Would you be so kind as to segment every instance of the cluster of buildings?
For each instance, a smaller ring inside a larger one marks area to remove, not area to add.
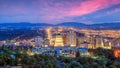
[[[116,42],[116,38],[105,36],[100,34],[96,34],[95,31],[92,35],[92,33],[90,34],[86,33],[88,34],[82,33],[73,28],[68,28],[56,27],[58,28],[48,27],[50,28],[46,28],[46,32],[47,38],[48,39],[44,45],[46,47],[54,47],[53,49],[51,48],[52,50],[53,51],[49,50],[48,53],[54,53],[63,54],[64,56],[66,55],[68,56],[69,55],[70,57],[71,53],[74,54],[75,57],[76,52],[79,51],[81,55],[89,55],[88,49],[94,49],[99,48],[112,49],[117,45],[118,45],[120,41],[118,39]],[[38,43],[42,44],[39,42],[38,42]],[[73,53],[71,51],[72,49]],[[58,51],[60,52],[55,52]]]
[[[34,38],[27,40],[23,40],[18,42],[14,41],[13,40],[8,42],[9,41],[0,41],[0,45],[4,45],[3,44],[10,46],[31,46],[33,47],[32,52],[41,54],[43,53],[48,55],[57,56],[58,56],[75,57],[78,52],[82,55],[90,55],[88,51],[88,49],[94,49],[98,48],[102,47],[100,48],[110,49],[114,49],[114,52],[115,56],[120,56],[119,51],[120,53],[120,50],[116,48],[113,48],[116,46],[114,45],[119,45],[120,41],[119,38],[109,37],[101,34],[96,34],[100,32],[95,33],[97,32],[93,31],[90,31],[90,33],[85,31],[84,33],[84,31],[80,31],[79,29],[64,27],[48,27],[46,28],[45,29],[46,33],[46,37],[38,36],[37,36]]]

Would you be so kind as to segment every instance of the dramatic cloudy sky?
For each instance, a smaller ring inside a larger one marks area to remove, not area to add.
[[[17,22],[22,22],[41,23],[50,23],[54,24],[64,22],[80,22],[88,24],[94,23],[111,22],[116,22],[120,21],[120,0],[0,0],[0,23]]]

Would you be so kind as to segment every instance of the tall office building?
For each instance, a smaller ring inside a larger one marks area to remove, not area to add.
[[[67,45],[69,45],[71,47],[75,47],[76,45],[76,32],[75,32],[71,30],[67,33]]]
[[[47,27],[49,28],[46,28],[47,38],[50,40],[52,37],[52,33],[51,32],[52,28],[51,27]]]
[[[105,47],[104,46],[103,38],[101,37],[96,37],[95,43],[95,47],[97,48],[101,47]]]
[[[55,43],[54,47],[63,47],[65,45],[63,43],[63,39],[61,35],[59,34],[57,34],[55,39]]]
[[[46,28],[47,39],[49,39],[49,42],[51,46],[52,44],[52,27],[47,27],[49,28]]]
[[[40,48],[43,44],[43,38],[39,36],[35,37],[35,46],[40,46]]]

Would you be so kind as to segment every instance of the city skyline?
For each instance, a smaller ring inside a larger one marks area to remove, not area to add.
[[[22,22],[39,23],[45,23],[56,24],[64,22],[78,22],[86,24],[96,24],[101,23],[116,22],[120,22],[120,18],[119,20],[120,14],[120,1],[118,0],[75,0],[77,1],[71,0],[33,0],[35,1],[31,0],[0,0],[0,9],[1,7],[0,16],[0,23]]]
[[[0,0],[0,68],[120,68],[120,0]]]

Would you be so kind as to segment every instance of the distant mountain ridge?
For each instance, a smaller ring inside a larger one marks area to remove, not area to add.
[[[66,23],[62,23],[55,25],[58,26],[67,26],[76,27],[80,27],[89,26],[87,25],[82,23],[72,22],[64,22]]]
[[[38,27],[41,26],[39,27],[44,26],[46,27],[47,26],[65,26],[70,27],[83,28],[97,29],[120,29],[120,22],[114,23],[109,23],[95,24],[86,24],[75,22],[63,22],[65,23],[56,24],[56,25],[44,23],[0,23],[0,27]]]
[[[0,23],[0,27],[22,27],[20,28],[25,27],[33,27],[46,26],[52,26],[54,25],[43,23],[28,23],[24,22],[26,23]]]
[[[84,28],[97,29],[120,29],[120,22],[111,23],[107,23],[95,24],[86,24],[75,22],[67,22],[63,23],[57,24],[57,26],[67,26],[71,27]]]

